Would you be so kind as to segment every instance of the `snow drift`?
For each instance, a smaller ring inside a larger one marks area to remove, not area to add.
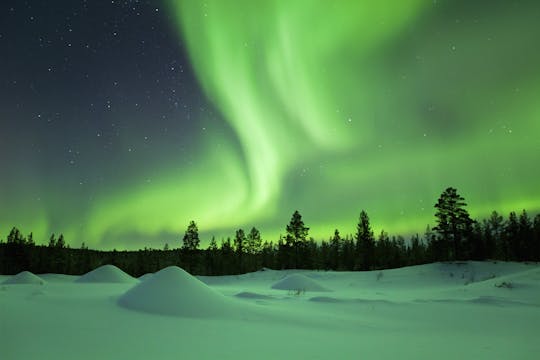
[[[46,283],[43,279],[36,275],[28,271],[24,271],[19,273],[4,281],[3,284],[34,284],[43,285]]]
[[[291,274],[282,279],[271,286],[273,289],[301,291],[317,291],[322,292],[331,291],[321,285],[316,281],[304,275],[300,274]]]
[[[87,283],[132,283],[137,282],[137,280],[113,265],[104,265],[93,270],[80,277],[76,282]]]
[[[129,290],[119,298],[118,302],[120,306],[134,310],[163,315],[171,315],[189,317],[210,317],[224,315],[231,312],[233,305],[228,298],[217,292],[179,267],[171,266],[161,270]]]
[[[139,281],[143,281],[147,280],[153,276],[155,274],[153,273],[147,273],[143,275],[142,275],[139,277],[138,278]]]

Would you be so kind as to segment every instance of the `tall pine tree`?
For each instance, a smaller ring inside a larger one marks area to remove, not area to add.
[[[359,222],[357,226],[356,241],[357,269],[362,270],[370,270],[374,264],[374,251],[375,243],[373,231],[372,231],[368,215],[366,211],[362,210],[360,214]]]
[[[305,262],[303,258],[305,256],[307,248],[307,239],[309,228],[305,226],[300,213],[296,210],[293,214],[289,223],[286,227],[286,231],[285,244],[290,256],[289,255],[290,262],[288,267],[298,268],[303,266]]]
[[[437,223],[433,230],[439,234],[439,241],[441,241],[443,246],[448,252],[446,255],[449,260],[459,260],[468,256],[469,254],[464,253],[464,249],[468,242],[472,240],[472,221],[466,209],[466,204],[463,197],[457,193],[456,188],[448,187],[441,195],[435,205],[436,211],[435,215]]]

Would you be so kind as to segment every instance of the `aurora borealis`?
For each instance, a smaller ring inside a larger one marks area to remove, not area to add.
[[[15,225],[26,233],[33,231],[37,243],[45,243],[52,232],[65,234],[68,244],[110,249],[177,246],[190,219],[198,222],[204,247],[211,237],[233,236],[235,228],[260,228],[264,240],[276,240],[297,208],[316,239],[327,239],[336,227],[344,234],[353,233],[360,210],[366,209],[377,233],[382,228],[392,234],[422,233],[426,225],[433,223],[433,205],[443,189],[453,185],[467,200],[472,217],[486,217],[493,209],[503,213],[526,208],[531,214],[540,211],[540,103],[540,48],[539,3],[535,1],[306,1],[298,0],[232,1],[63,1],[51,3],[7,1],[0,4],[0,76],[0,239]]]

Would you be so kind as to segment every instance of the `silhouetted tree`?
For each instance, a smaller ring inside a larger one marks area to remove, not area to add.
[[[302,262],[306,249],[307,236],[309,231],[309,228],[305,226],[302,217],[298,211],[295,211],[292,216],[290,222],[286,227],[286,234],[285,243],[290,254],[292,258],[292,262],[290,263],[288,267],[300,268],[304,265]]]
[[[392,257],[393,253],[392,245],[389,238],[388,233],[382,230],[375,245],[375,257],[374,255],[375,260],[374,267],[379,269],[386,268],[390,267],[390,261]]]
[[[505,246],[507,250],[507,256],[504,260],[518,260],[518,256],[520,243],[519,238],[519,225],[518,218],[516,213],[512,211],[509,214],[509,216],[504,228],[503,239]]]
[[[501,259],[506,260],[509,256],[509,250],[508,245],[503,236],[504,228],[505,227],[504,222],[503,216],[499,215],[497,211],[493,211],[490,216],[486,221],[485,227],[486,239],[487,256],[489,257],[489,247],[493,244],[493,249],[491,252],[491,256]]]
[[[426,262],[426,246],[424,242],[420,238],[418,234],[416,234],[411,238],[411,242],[409,258],[409,264],[414,265],[422,264]]]
[[[520,261],[529,261],[533,259],[532,252],[533,225],[531,219],[530,219],[526,210],[522,210],[522,212],[519,217],[518,226],[517,243],[517,259]]]
[[[245,271],[244,256],[245,250],[245,246],[247,241],[245,233],[243,229],[237,229],[236,232],[234,240],[234,245],[235,249],[237,269],[236,272],[237,272],[241,273]]]
[[[190,221],[183,238],[183,246],[180,253],[184,266],[189,273],[196,273],[201,271],[201,267],[199,261],[199,256],[198,249],[200,242],[198,231],[198,227],[194,221]]]
[[[336,270],[341,268],[341,252],[342,240],[338,229],[335,229],[334,234],[330,240],[329,246],[330,256],[330,268]]]
[[[437,210],[435,214],[437,225],[432,229],[439,234],[439,239],[448,247],[450,251],[447,257],[451,260],[462,259],[468,254],[462,254],[462,249],[465,242],[471,241],[470,237],[471,231],[472,221],[466,209],[466,204],[463,197],[458,194],[456,188],[448,187],[441,195],[435,205]]]
[[[55,246],[58,248],[65,248],[66,245],[63,234],[60,234]]]
[[[246,264],[249,271],[253,271],[259,269],[262,264],[261,254],[262,248],[262,242],[261,235],[258,229],[252,227],[246,238],[246,249],[247,259]]]
[[[190,221],[190,222],[184,235],[183,240],[183,249],[188,250],[197,250],[199,246],[200,242],[198,231],[198,227],[194,221]]]
[[[259,231],[259,230],[254,227],[252,227],[252,228],[247,236],[246,251],[249,254],[253,255],[258,254],[261,250],[262,242],[261,235]]]
[[[373,232],[371,228],[369,218],[367,213],[363,209],[360,214],[359,222],[357,226],[356,241],[357,265],[358,270],[370,270],[373,264],[374,250],[374,237]]]
[[[56,242],[55,235],[54,233],[50,236],[48,245],[51,249],[52,248],[56,247]]]

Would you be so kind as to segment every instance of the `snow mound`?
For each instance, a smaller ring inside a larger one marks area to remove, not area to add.
[[[211,317],[223,315],[231,312],[233,304],[225,296],[217,292],[204,283],[177,266],[171,266],[161,270],[129,290],[117,300],[119,305],[130,309],[156,314],[189,317]]]
[[[104,265],[93,270],[85,274],[75,281],[77,282],[86,283],[133,283],[138,281],[117,267],[113,265]]]
[[[154,273],[147,273],[143,275],[142,274],[139,278],[138,276],[138,280],[143,281],[145,281],[152,277],[153,277]]]
[[[3,284],[36,284],[41,285],[46,284],[44,280],[38,276],[28,271],[24,271],[19,273],[4,281]]]
[[[322,292],[331,291],[321,285],[316,281],[304,275],[300,274],[291,274],[277,282],[272,285],[272,289],[289,290],[316,291]]]

